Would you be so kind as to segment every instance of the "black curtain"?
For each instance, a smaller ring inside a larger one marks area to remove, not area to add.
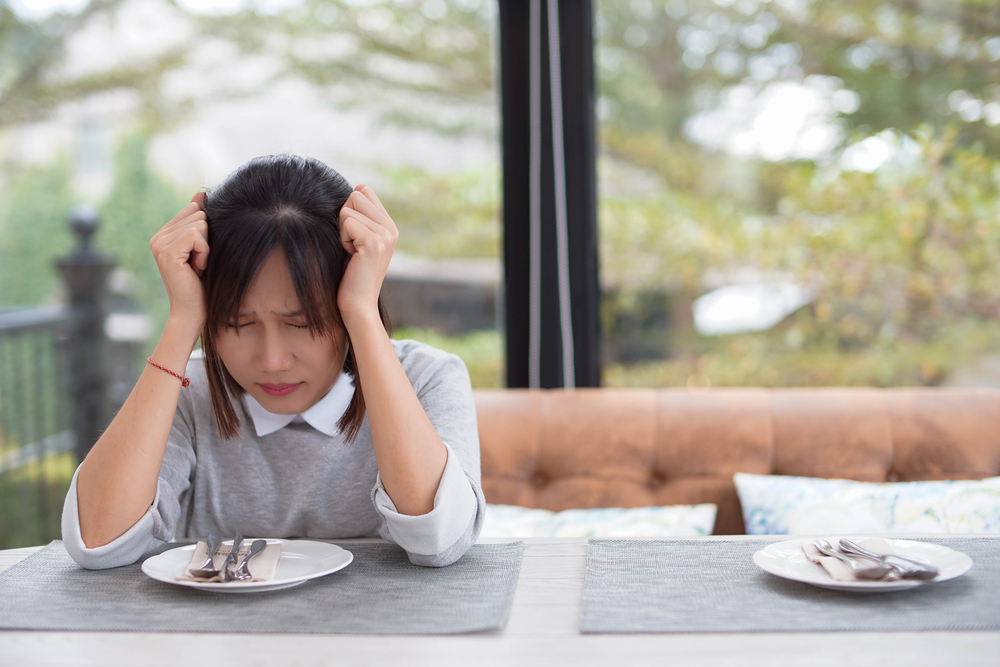
[[[516,387],[600,386],[600,334],[597,244],[592,4],[590,0],[499,0],[501,77],[506,353],[507,386]]]

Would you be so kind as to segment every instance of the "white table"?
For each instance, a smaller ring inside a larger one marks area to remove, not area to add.
[[[438,666],[527,665],[712,665],[822,667],[851,667],[865,665],[935,666],[1000,666],[1000,632],[829,633],[677,634],[581,635],[578,629],[586,554],[586,539],[527,539],[511,615],[504,631],[494,634],[451,636],[418,636],[51,632],[0,632],[0,665],[22,667],[30,665],[87,665],[118,666],[155,665],[188,667],[201,666],[372,665]],[[27,557],[40,547],[0,551],[0,571]]]

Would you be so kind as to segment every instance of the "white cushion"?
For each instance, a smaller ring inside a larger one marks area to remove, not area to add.
[[[655,537],[708,535],[712,533],[718,507],[712,503],[690,506],[660,506],[624,509],[620,508],[574,509],[558,512],[514,506],[488,504],[481,537]]]
[[[747,534],[892,533],[1000,533],[1000,476],[979,481],[938,481],[879,483],[867,483],[848,480],[736,473],[734,480],[742,508]]]

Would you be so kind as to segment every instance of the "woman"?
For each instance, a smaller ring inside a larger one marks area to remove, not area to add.
[[[149,242],[169,297],[170,313],[158,343],[129,398],[78,469],[64,504],[62,531],[68,553],[85,568],[105,568],[128,564],[172,538],[199,538],[211,532],[262,537],[345,538],[380,535],[404,548],[415,565],[442,566],[455,561],[476,541],[486,506],[480,487],[478,437],[469,378],[461,359],[416,342],[390,340],[378,296],[398,234],[394,223],[370,187],[351,187],[338,173],[318,161],[291,156],[267,156],[248,162],[208,195],[200,193]],[[203,357],[191,352],[200,335]]]

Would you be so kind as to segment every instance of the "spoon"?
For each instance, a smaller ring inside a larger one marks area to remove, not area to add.
[[[214,567],[213,559],[216,551],[219,547],[220,541],[219,537],[214,533],[207,535],[207,558],[204,564],[199,568],[189,570],[189,575],[199,578],[205,578],[209,579],[220,575],[221,571]]]
[[[930,580],[938,576],[938,569],[930,564],[916,560],[899,556],[878,554],[862,547],[848,539],[840,539],[840,547],[846,553],[861,556],[877,562],[881,565],[890,567],[898,571],[901,578],[908,579]]]
[[[248,565],[249,560],[262,551],[267,545],[266,540],[260,539],[256,539],[252,544],[248,554],[239,565],[236,570],[235,577],[237,581],[243,581],[251,579],[253,575],[249,572]]]
[[[835,550],[831,544],[825,539],[819,539],[814,542],[814,546],[823,554],[829,556],[839,559],[849,566],[855,578],[866,580],[880,580],[893,571],[893,568],[882,565],[867,567],[862,565],[856,561]]]

